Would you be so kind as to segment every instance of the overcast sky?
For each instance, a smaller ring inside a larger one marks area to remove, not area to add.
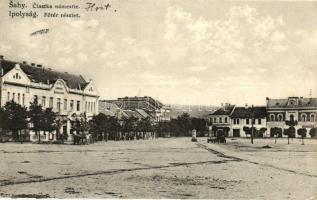
[[[80,20],[40,19],[13,20],[8,17],[7,0],[0,0],[0,54],[11,60],[34,62],[58,70],[72,72],[94,80],[102,99],[112,99],[125,96],[151,96],[160,100],[164,103],[219,105],[224,102],[241,105],[248,104],[265,105],[265,97],[282,98],[289,96],[308,96],[311,88],[316,97],[317,84],[317,3],[307,2],[248,2],[184,1],[150,1],[146,0],[140,1],[109,1],[103,0],[98,2],[110,3],[110,10],[91,13],[82,9]],[[47,27],[50,31],[46,34],[31,36],[30,33]],[[81,8],[85,6],[85,1],[79,0]],[[42,0],[38,2],[50,2]]]

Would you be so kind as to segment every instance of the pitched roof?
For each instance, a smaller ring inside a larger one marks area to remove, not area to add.
[[[233,112],[231,116],[231,118],[252,118],[252,109],[251,107],[245,108],[247,107],[236,107]],[[253,109],[254,118],[265,118],[266,116],[266,107],[262,106],[254,106]]]
[[[302,98],[294,97],[290,97],[287,99],[268,99],[267,103],[267,107],[270,108],[296,108],[313,107],[317,107],[317,98]],[[289,100],[292,99],[298,100],[298,104],[292,105],[289,104]]]
[[[142,118],[142,114],[141,116],[138,112],[131,110],[124,110],[124,113],[126,113],[128,117],[134,117],[139,119]]]
[[[209,114],[212,115],[230,115],[235,106],[233,105],[228,105],[230,106],[226,106],[219,109],[214,112],[215,113]]]
[[[69,74],[69,73],[55,71],[41,67],[33,66],[27,64],[10,61],[6,60],[2,60],[1,62],[1,66],[3,69],[4,75],[14,68],[16,64],[20,64],[20,66],[23,71],[28,77],[32,82],[39,83],[46,83],[49,81],[50,85],[51,84],[55,83],[58,79],[60,79],[64,80],[66,84],[69,88],[74,89],[83,90],[89,83],[85,81],[83,77],[80,75]]]

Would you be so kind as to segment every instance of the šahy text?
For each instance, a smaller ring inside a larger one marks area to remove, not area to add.
[[[86,9],[86,11],[97,11],[106,10],[110,9],[111,5],[109,3],[105,4],[96,5],[96,3],[87,2],[86,5],[88,6],[84,9]]]

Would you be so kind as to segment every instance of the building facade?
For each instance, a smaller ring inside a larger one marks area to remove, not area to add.
[[[244,129],[245,129],[246,126],[250,130],[253,126],[257,132],[253,134],[258,134],[264,136],[266,136],[266,107],[264,106],[255,106],[250,107],[246,105],[245,107],[235,107],[230,117],[231,118],[230,135],[230,136],[237,137],[247,137],[247,135]]]
[[[87,81],[80,75],[76,75],[65,72],[61,72],[55,71],[49,68],[45,68],[41,65],[29,64],[25,62],[20,63],[6,60],[1,55],[0,59],[1,79],[0,85],[1,89],[0,98],[0,105],[3,106],[9,101],[13,101],[28,108],[33,100],[37,99],[38,103],[42,105],[43,109],[47,108],[51,108],[57,113],[59,120],[62,124],[60,132],[62,134],[67,134],[69,140],[72,140],[71,131],[71,120],[82,117],[89,118],[98,113],[98,104],[99,94],[92,80]],[[57,135],[56,131],[45,135],[41,132],[40,136],[43,141],[56,140]],[[31,131],[30,132],[31,141],[37,140],[38,136]]]
[[[272,129],[276,128],[280,129],[283,133],[290,128],[294,129],[295,135],[297,137],[299,137],[298,132],[299,129],[304,128],[307,130],[307,137],[311,136],[309,133],[312,129],[317,127],[316,117],[317,113],[317,98],[290,97],[284,99],[272,99],[268,98],[266,99],[267,107],[267,124],[268,134],[272,136]],[[286,138],[285,134],[281,134]]]
[[[233,136],[232,135],[230,131],[231,125],[231,119],[230,117],[233,111],[234,111],[235,105],[226,104],[220,108],[213,113],[209,115],[209,120],[213,127],[217,127],[217,129],[212,131],[214,135],[219,134],[223,134],[227,137]]]
[[[142,110],[144,111],[153,118],[156,122],[163,121],[170,121],[170,107],[153,98],[148,96],[143,96],[145,97],[127,97],[119,98],[116,100],[109,101],[107,102],[115,103],[120,109],[124,110],[128,110],[135,111]]]

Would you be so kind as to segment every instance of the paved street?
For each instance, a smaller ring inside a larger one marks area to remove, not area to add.
[[[5,197],[97,198],[222,198],[289,199],[317,199],[317,140],[307,140],[305,145],[300,145],[301,141],[295,138],[290,146],[285,139],[278,140],[276,146],[273,139],[256,140],[252,147],[248,139],[229,140],[227,144],[206,144],[206,138],[199,138],[197,143],[191,142],[189,138],[177,138],[148,140],[100,143],[82,146],[64,145],[13,144],[8,143],[0,144],[0,155],[1,159],[0,168],[0,196]],[[262,148],[268,144],[271,148]]]

